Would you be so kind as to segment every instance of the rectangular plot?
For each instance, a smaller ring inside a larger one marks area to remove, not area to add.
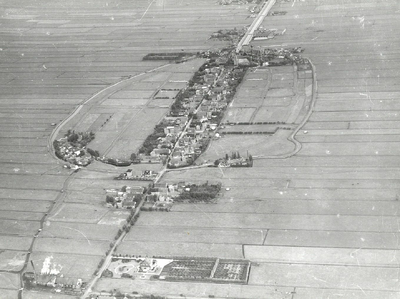
[[[131,108],[135,108],[139,106],[144,106],[149,100],[150,99],[124,98],[110,98],[106,100],[100,105],[107,105],[124,106],[128,106]]]
[[[327,121],[325,120],[332,121],[366,121],[379,120],[383,121],[392,120],[398,120],[400,115],[398,111],[371,111],[352,111],[330,112],[316,112],[311,115],[310,121]]]
[[[26,252],[22,252],[13,250],[1,250],[0,253],[0,271],[14,272],[18,272],[22,270],[23,269],[27,254]]]
[[[207,257],[230,258],[243,258],[241,245],[229,244],[216,244],[194,243],[163,242],[151,242],[147,241],[143,242],[129,241],[124,241],[119,247],[118,245],[117,254],[123,254],[149,256],[178,257],[176,256],[185,257]]]
[[[353,135],[351,136],[358,135],[399,135],[400,133],[400,129],[374,129],[370,128],[372,129],[349,129],[343,130],[339,129],[335,130],[312,130],[305,132],[303,131],[299,131],[298,135],[301,136],[305,134],[310,135],[322,135],[326,136],[335,135]]]
[[[396,217],[392,216],[377,216],[323,215],[270,215],[267,217],[262,214],[249,214],[209,213],[205,215],[201,213],[179,213],[179,218],[177,213],[171,212],[161,216],[149,214],[138,220],[137,225],[150,226],[181,227],[183,223],[185,227],[227,228],[242,228],[265,229],[301,229],[310,230],[314,229],[317,222],[321,230],[354,231],[379,232],[397,232],[398,227]]]
[[[296,230],[270,230],[265,241],[265,245],[300,246],[317,247],[352,248],[390,249],[399,249],[397,241],[400,236],[400,233],[370,232],[348,232],[328,231],[308,230],[306,231]]]
[[[94,256],[100,256],[104,255],[109,248],[110,241],[94,241],[96,240],[86,241],[87,242],[77,239],[71,239],[49,238],[44,238],[40,237],[36,239],[33,249],[33,252],[38,252],[61,253],[74,254]]]
[[[165,81],[169,79],[169,80],[173,80],[171,76],[173,74],[169,72],[155,72],[154,75],[151,76],[143,80],[143,82],[161,82]]]
[[[249,284],[256,284],[289,286],[293,285],[293,281],[296,281],[296,286],[301,287],[320,287],[329,288],[352,289],[356,286],[363,290],[374,290],[372,289],[399,291],[399,287],[397,281],[398,270],[394,268],[372,267],[344,266],[305,265],[293,264],[274,264],[264,263],[257,267],[252,267],[250,274]]]
[[[140,90],[134,89],[136,90],[122,90],[115,93],[109,98],[113,99],[148,99],[154,94],[155,90]]]
[[[354,100],[352,99],[361,100],[367,100],[365,99],[374,100],[391,100],[399,98],[400,94],[400,92],[398,91],[392,91],[384,92],[386,91],[382,91],[378,92],[368,92],[366,97],[365,92],[346,92],[326,93],[322,93],[318,92],[318,100],[331,100],[335,101],[340,100]]]
[[[0,219],[8,219],[12,220],[13,219],[26,221],[30,220],[31,221],[39,221],[43,218],[44,214],[45,213],[32,212],[18,211],[14,211],[0,210]]]
[[[25,188],[30,189],[35,188],[54,189],[60,190],[67,176],[63,176],[59,175],[57,176],[51,175],[32,175],[28,176],[24,175],[14,175],[0,174],[0,187],[11,188],[17,188],[22,186]]]
[[[220,213],[250,213],[270,215],[271,214],[277,214],[330,215],[379,215],[394,216],[397,212],[397,202],[393,201],[378,201],[380,202],[368,201],[326,200],[322,198],[318,199],[303,200],[297,199],[269,199],[265,198],[264,200],[259,200],[255,202],[246,202],[245,207],[242,201],[234,202],[226,201],[212,205],[205,204],[203,205],[198,205],[198,209],[194,209],[190,205],[182,204],[175,204],[172,209],[175,212],[187,212],[198,211],[200,213],[207,213],[211,212]]]
[[[345,290],[341,288],[330,289],[326,289],[321,287],[322,288],[296,288],[296,292],[295,299],[304,299],[315,298],[324,299],[341,298],[364,299],[374,299],[378,298],[391,299],[396,299],[400,296],[398,291],[376,290],[367,290],[361,289]]]
[[[150,293],[155,295],[176,294],[181,294],[195,298],[201,294],[206,294],[218,298],[239,298],[258,299],[262,298],[275,299],[292,299],[294,288],[292,287],[269,286],[261,285],[218,284],[195,282],[179,282],[179,283],[162,281],[136,280],[133,284],[131,280],[125,279],[101,278],[95,286],[96,291],[105,290],[116,288],[129,292]],[[40,298],[27,298],[30,299],[42,299]]]
[[[318,135],[311,135],[307,136],[307,135],[296,136],[296,140],[302,143],[329,143],[350,142],[354,142],[352,143],[359,142],[359,143],[366,142],[400,142],[400,135],[367,135],[332,135],[328,136]]]
[[[303,145],[301,150],[298,155],[321,156],[329,155],[333,156],[364,155],[396,155],[396,156],[400,154],[400,149],[398,145],[394,142],[376,142],[372,143],[366,142],[361,145],[353,143],[331,143],[327,144],[307,143]]]
[[[150,107],[155,107],[166,108],[170,107],[170,105],[176,100],[173,98],[169,98],[163,99],[159,98],[155,98],[151,100],[148,105]]]
[[[207,243],[212,244],[216,243],[229,244],[258,244],[262,243],[264,235],[262,231],[256,230],[237,230],[215,229],[185,228],[160,228],[148,227],[134,226],[124,240],[129,241],[172,242],[187,243]]]
[[[77,255],[61,253],[51,253],[52,258],[51,261],[53,265],[61,265],[60,275],[70,278],[81,279],[86,282],[90,280],[98,265],[102,257],[94,255],[95,256],[81,255]],[[36,269],[42,269],[45,259],[49,257],[49,253],[37,252],[32,252],[30,259],[34,264]]]
[[[5,272],[1,272],[0,275],[0,289],[20,289],[19,280],[19,274],[9,273]],[[0,292],[1,294],[1,290]]]
[[[364,179],[360,179],[354,178],[355,179],[341,180],[337,179],[333,181],[329,180],[316,180],[316,179],[312,181],[308,180],[297,179],[291,180],[290,185],[291,188],[324,188],[344,188],[367,189],[396,189],[400,185],[400,180],[385,179],[385,180]]]
[[[50,201],[25,200],[9,199],[0,199],[0,210],[15,211],[20,211],[41,212],[47,212],[51,205]]]
[[[31,245],[33,238],[33,237],[14,236],[2,234],[0,238],[0,249],[6,250],[27,251],[28,251]],[[33,231],[32,234],[33,236]]]
[[[318,90],[324,93],[334,93],[340,90],[340,92],[357,92],[357,91],[361,93],[365,91],[365,86],[357,86],[359,85],[353,86],[341,86],[340,88],[336,87],[330,86],[325,87],[325,86],[318,85]],[[372,92],[377,91],[377,92],[382,91],[399,91],[400,87],[399,85],[385,85],[387,86],[379,85],[368,85],[368,90]]]
[[[16,289],[14,290],[6,289],[1,289],[0,294],[0,299],[7,299],[14,298],[18,298],[18,293],[20,292]],[[28,297],[23,297],[26,298]]]
[[[260,107],[262,108],[258,109],[257,113],[254,119],[254,122],[286,122],[291,112],[287,107]]]
[[[399,250],[360,249],[348,248],[325,248],[276,246],[262,246],[244,245],[245,258],[256,262],[275,263],[285,263],[329,265],[358,266],[371,266],[394,267],[398,267],[397,259],[400,254]]]
[[[108,213],[108,210],[105,208],[100,208],[100,207],[87,204],[65,203],[56,210],[54,210],[50,216],[50,219],[54,221],[71,222],[97,223],[104,215]]]
[[[48,190],[26,189],[14,189],[10,188],[6,187],[8,188],[0,188],[0,198],[7,199],[16,199],[37,200],[44,200],[46,201],[55,199],[59,193],[59,190]]]
[[[325,101],[317,99],[314,111],[323,111],[327,112],[332,111],[353,111],[362,110],[366,111],[393,110],[400,110],[400,101],[386,100],[371,100],[367,97],[367,93],[365,99],[359,100],[339,100],[335,101],[333,100]]]
[[[30,236],[36,233],[38,229],[40,226],[40,221],[32,221],[14,220],[10,220],[0,219],[0,234],[16,235],[25,236]]]
[[[113,240],[119,228],[118,226],[114,226],[97,224],[73,223],[58,222],[52,221],[47,225],[45,226],[40,234],[41,237],[54,237],[68,239],[82,239],[84,243],[88,240],[103,240],[108,241]]]
[[[344,130],[348,129],[350,125],[350,122],[331,122],[323,121],[325,122],[320,121],[322,122],[307,122],[302,128],[302,130],[321,130],[319,129],[334,130],[339,129]]]
[[[224,117],[224,121],[228,122],[248,122],[250,121],[253,114],[256,110],[256,108],[229,108],[226,113],[226,116]]]

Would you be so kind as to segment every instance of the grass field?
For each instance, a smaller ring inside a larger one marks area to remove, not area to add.
[[[392,254],[398,250],[398,163],[396,145],[399,141],[399,59],[397,1],[378,2],[371,0],[349,1],[276,2],[272,10],[287,11],[286,15],[265,17],[263,28],[286,28],[285,34],[266,41],[252,41],[253,47],[302,47],[315,66],[318,83],[316,106],[307,125],[296,136],[304,147],[298,154],[286,159],[257,159],[252,170],[225,170],[213,169],[170,172],[163,180],[222,181],[224,191],[217,205],[223,207],[225,202],[250,204],[244,208],[227,205],[226,211],[219,207],[212,211],[197,211],[143,214],[138,220],[139,227],[171,229],[171,238],[165,231],[164,240],[132,243],[145,254],[155,252],[230,255],[242,254],[242,242],[249,241],[242,234],[227,236],[228,243],[215,243],[209,251],[209,240],[221,238],[221,233],[243,229],[266,233],[265,246],[282,246],[280,262],[263,261],[251,269],[249,285],[242,286],[154,282],[101,279],[96,289],[116,289],[131,292],[207,297],[320,299],[337,298],[390,299],[399,298],[398,269],[379,265],[389,263],[379,250],[389,250]],[[12,219],[0,221],[0,250],[27,252],[34,239],[33,255],[45,253],[67,256],[72,270],[80,269],[73,258],[84,252],[88,258],[100,258],[108,247],[109,242],[97,240],[84,241],[81,234],[75,238],[67,231],[58,233],[71,239],[33,237],[40,226],[39,221],[19,220],[16,211],[42,213],[49,203],[58,198],[59,204],[51,215],[75,201],[83,202],[82,209],[60,210],[56,223],[75,224],[76,219],[114,223],[109,230],[115,230],[122,216],[109,213],[102,219],[96,201],[98,189],[111,187],[116,183],[109,178],[119,171],[110,166],[110,172],[97,176],[84,171],[73,176],[45,151],[51,131],[79,105],[101,90],[123,79],[161,66],[165,62],[141,61],[148,52],[198,51],[225,46],[224,42],[207,40],[212,32],[247,25],[252,21],[245,5],[220,6],[209,0],[154,1],[150,7],[148,1],[91,2],[67,1],[44,1],[29,5],[23,0],[2,3],[0,54],[1,85],[0,198]],[[103,120],[113,115],[96,139],[111,142],[102,150],[107,151],[112,141],[107,139],[107,134],[127,125],[136,108],[125,109],[134,90],[139,100],[161,86],[169,72],[169,81],[187,80],[195,69],[189,64],[181,64],[172,72],[166,70],[123,88],[129,92],[118,94],[107,103],[105,94],[86,121],[80,122],[89,110],[85,108],[70,124],[85,129],[97,129]],[[2,271],[0,281],[0,298],[18,298],[19,274]],[[273,87],[280,88],[266,95],[275,97],[273,103],[290,93],[288,81],[295,78],[286,70],[275,73]],[[224,152],[232,146],[267,153],[268,143],[253,140],[240,144],[233,139],[219,152]],[[182,243],[171,239],[191,229],[197,231],[206,225],[211,236],[199,234],[197,243],[186,243],[191,237],[182,237]],[[360,265],[332,265],[333,261],[355,251],[355,257],[360,256]],[[41,299],[49,295],[23,290],[22,298]],[[241,92],[246,103],[236,108],[256,108],[248,102],[250,93]],[[93,238],[108,238],[108,233],[94,229]],[[122,147],[136,147],[125,142],[130,138],[122,138]],[[314,254],[320,252],[322,261],[315,260]],[[51,293],[52,298],[69,298]],[[117,99],[124,100],[124,105],[117,104]],[[303,85],[307,95],[307,78]],[[250,80],[252,89],[258,84]],[[210,153],[216,152],[212,143]]]

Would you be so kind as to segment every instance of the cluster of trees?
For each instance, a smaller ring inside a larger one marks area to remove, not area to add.
[[[235,151],[237,152],[232,152],[230,156],[226,153],[225,156],[225,160],[235,159],[239,159],[242,158],[242,157],[239,152],[240,151]],[[249,154],[247,159],[251,161],[253,160],[253,158],[251,154]]]
[[[95,134],[91,131],[92,132],[76,132],[73,130],[68,130],[64,137],[67,137],[68,142],[74,145],[74,144],[78,146],[79,145],[82,147],[86,146],[87,144],[95,138]]]
[[[87,152],[92,156],[96,158],[97,158],[101,155],[100,154],[97,150],[90,149],[92,148],[87,148]]]
[[[164,132],[164,128],[169,125],[165,122],[161,122],[155,126],[153,133],[147,136],[147,137],[139,150],[139,153],[147,155],[151,155],[150,154],[154,149],[158,147],[158,138],[162,137],[162,138],[166,137],[165,133]]]
[[[209,184],[207,181],[206,183],[199,185],[193,184],[187,185],[186,184],[185,189],[175,200],[176,201],[203,202],[209,202],[215,198],[216,198],[221,189],[221,183],[215,184]]]

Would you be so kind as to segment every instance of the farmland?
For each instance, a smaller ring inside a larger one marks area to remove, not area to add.
[[[295,137],[301,144],[301,150],[289,158],[265,158],[267,146],[271,147],[273,136],[254,135],[224,136],[211,144],[203,159],[209,160],[237,150],[243,154],[248,149],[255,158],[253,167],[248,169],[199,169],[171,171],[162,178],[161,182],[217,180],[222,183],[222,192],[216,204],[175,204],[170,213],[143,213],[131,233],[137,230],[138,242],[159,242],[169,248],[182,241],[202,246],[209,243],[225,245],[228,251],[235,240],[243,245],[243,257],[254,262],[250,275],[249,284],[240,291],[222,295],[223,286],[216,287],[180,284],[174,290],[168,283],[135,281],[132,288],[120,282],[119,288],[158,294],[208,295],[253,298],[249,288],[278,286],[285,289],[290,298],[397,298],[399,294],[397,264],[399,246],[397,219],[399,208],[398,202],[399,170],[397,145],[399,141],[398,120],[398,59],[399,47],[393,44],[398,39],[394,34],[398,22],[393,11],[397,5],[393,0],[378,4],[373,1],[343,2],[338,5],[335,1],[285,2],[275,3],[272,10],[287,11],[286,15],[265,17],[263,28],[287,28],[286,33],[271,40],[251,42],[254,49],[285,46],[291,47],[300,46],[305,49],[303,55],[309,58],[315,66],[318,85],[315,105],[310,118]],[[227,109],[227,119],[237,117],[240,122],[248,121],[256,109],[250,104],[249,99],[256,98],[253,105],[260,105],[260,90],[246,92],[246,80],[238,89],[233,106]],[[277,289],[267,295],[259,289],[257,298],[285,298]],[[288,95],[282,92],[272,94],[286,103]],[[275,79],[286,81],[294,78],[286,74]],[[261,80],[247,80],[254,84],[267,85]],[[100,280],[98,288],[105,288],[108,282]],[[245,240],[236,231],[241,231],[249,236]],[[241,101],[240,94],[245,101],[242,106],[235,106]],[[275,87],[286,88],[277,81]],[[237,124],[238,130],[244,131],[243,126]],[[235,126],[223,130],[235,130]],[[199,235],[199,230],[206,233]]]
[[[123,0],[111,3],[68,1],[44,1],[35,5],[28,5],[23,1],[5,1],[2,5],[1,24],[2,38],[0,44],[2,93],[0,97],[1,115],[0,166],[1,232],[0,250],[16,251],[21,258],[31,251],[36,267],[40,269],[46,256],[53,256],[56,263],[64,267],[65,274],[72,273],[77,278],[88,279],[97,266],[117,231],[126,219],[126,213],[109,211],[104,206],[104,188],[120,188],[123,184],[111,179],[123,171],[110,165],[106,168],[96,163],[90,166],[91,170],[74,173],[62,167],[62,163],[54,158],[49,151],[50,137],[55,127],[68,117],[76,108],[80,109],[60,130],[60,136],[69,129],[96,132],[96,138],[89,146],[111,156],[126,157],[135,151],[168,109],[172,99],[151,99],[160,88],[173,89],[183,85],[173,81],[188,80],[201,62],[197,60],[163,67],[169,61],[142,61],[143,57],[153,50],[171,52],[184,50],[195,52],[226,45],[222,41],[207,41],[211,33],[222,28],[231,28],[248,24],[246,9],[236,6],[216,6],[213,1],[181,1],[177,3],[166,1],[154,1],[148,10],[148,1],[131,2]],[[1,298],[35,298],[46,298],[47,294],[19,290],[21,286],[19,274],[3,273],[0,288]],[[23,264],[24,271],[32,271],[30,264]],[[154,169],[161,165],[144,165],[145,169]],[[174,91],[162,91],[172,98]],[[67,296],[51,294],[55,298],[67,298]]]
[[[117,289],[121,291],[163,295],[227,298],[385,298],[399,298],[398,264],[399,163],[398,159],[399,125],[399,83],[398,3],[393,0],[381,2],[371,0],[349,1],[278,1],[271,10],[287,11],[285,15],[266,16],[262,27],[286,29],[285,34],[264,41],[252,41],[253,49],[301,46],[315,67],[318,87],[314,109],[307,123],[295,136],[302,146],[294,155],[283,158],[278,157],[293,152],[294,144],[287,140],[291,130],[280,130],[272,136],[254,135],[226,136],[212,143],[203,158],[208,159],[238,150],[244,155],[248,149],[255,158],[252,169],[227,169],[207,168],[167,172],[160,182],[188,181],[193,182],[217,181],[222,183],[222,191],[216,204],[176,204],[170,213],[144,212],[117,251],[125,254],[190,256],[220,258],[245,258],[254,261],[248,285],[235,285],[135,280],[131,281],[102,278],[95,287],[96,291]],[[171,99],[152,98],[160,88],[175,89],[177,81],[188,79],[200,61],[169,65],[164,61],[142,61],[148,52],[193,52],[226,46],[226,42],[208,38],[214,31],[247,25],[252,21],[245,5],[217,5],[210,0],[158,1],[118,1],[110,2],[44,1],[29,5],[24,1],[6,1],[3,5],[0,50],[2,76],[0,153],[1,249],[5,262],[0,279],[0,298],[45,298],[50,295],[21,289],[19,270],[33,271],[29,263],[19,266],[26,255],[39,269],[48,255],[74,278],[89,279],[127,216],[125,212],[108,210],[104,205],[105,188],[121,188],[125,184],[111,179],[126,169],[96,163],[77,173],[64,169],[48,150],[50,137],[54,129],[79,106],[79,112],[63,126],[60,134],[71,128],[96,131],[96,138],[90,146],[108,155],[126,157],[137,148],[161,117],[167,112]],[[226,115],[241,121],[281,121],[298,125],[305,114],[292,100],[296,86],[293,69],[268,68],[269,74],[250,73],[238,90],[232,106]],[[306,73],[300,73],[306,99],[309,92]],[[69,296],[50,294],[54,298],[64,299]],[[170,98],[175,92],[162,91]]]

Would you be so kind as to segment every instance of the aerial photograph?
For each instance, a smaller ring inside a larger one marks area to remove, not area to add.
[[[400,34],[400,0],[0,0],[0,299],[374,299],[400,299]]]

